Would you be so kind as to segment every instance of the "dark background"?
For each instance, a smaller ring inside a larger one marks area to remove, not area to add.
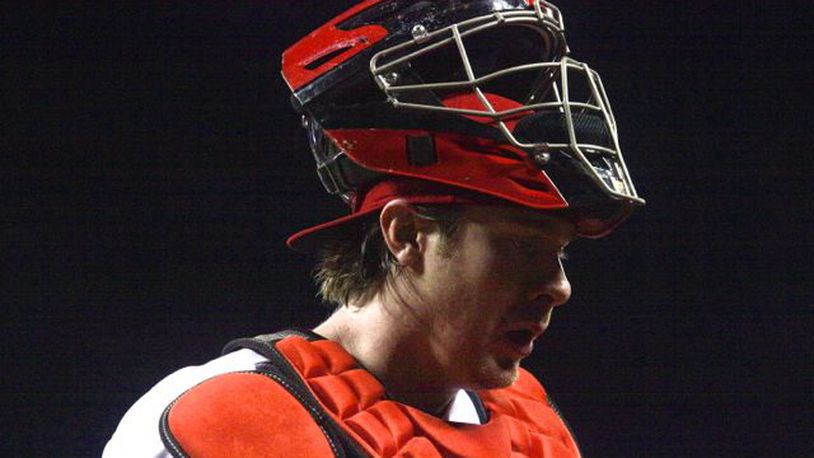
[[[126,409],[155,382],[176,368],[212,359],[227,340],[293,325],[312,326],[328,313],[316,305],[309,275],[313,261],[285,250],[283,241],[291,232],[343,212],[342,205],[322,192],[278,70],[281,50],[341,10],[345,2],[270,0],[262,2],[132,5],[90,8],[17,2],[2,12],[2,135],[0,139],[0,304],[2,308],[2,456],[97,456]],[[527,365],[539,373],[571,423],[586,456],[812,456],[814,293],[812,286],[812,172],[811,147],[812,35],[807,2],[561,2],[574,54],[601,72],[615,109],[629,167],[648,206],[609,239],[576,243],[568,267],[575,292]]]

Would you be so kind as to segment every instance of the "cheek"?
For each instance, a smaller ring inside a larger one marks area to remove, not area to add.
[[[473,329],[483,328],[502,316],[505,309],[513,304],[521,289],[522,275],[518,275],[517,259],[500,250],[496,249],[494,245],[465,241],[451,257],[443,257],[431,258],[427,268],[436,274],[431,284],[432,296],[436,301],[435,318],[440,318],[449,323],[457,323],[460,332],[468,333]],[[480,241],[489,240],[485,235],[478,235]]]
[[[480,291],[481,294],[493,297],[503,297],[513,294],[521,283],[524,273],[516,261],[507,256],[494,255],[496,256],[485,257],[471,272],[471,277],[475,279],[475,284],[471,286],[473,290]]]
[[[448,307],[446,315],[448,319],[457,323],[461,332],[469,333],[482,331],[492,326],[503,318],[507,310],[513,307],[516,303],[522,289],[520,285],[520,277],[514,272],[495,264],[484,264],[475,269],[468,269],[460,275],[461,281],[446,290]]]

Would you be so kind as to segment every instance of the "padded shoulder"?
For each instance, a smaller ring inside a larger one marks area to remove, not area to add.
[[[169,451],[176,457],[268,457],[326,457],[337,456],[337,451],[327,433],[314,419],[300,401],[281,384],[286,382],[268,373],[242,372],[221,375],[208,380],[187,391],[167,408],[161,420],[161,435]]]
[[[238,342],[242,346],[254,345],[265,352],[270,364],[258,367],[258,372],[230,374],[205,382],[184,395],[169,408],[162,423],[164,441],[175,456],[218,457],[236,456],[347,457],[370,456],[378,457],[523,458],[540,457],[575,458],[580,456],[578,448],[566,426],[552,407],[542,386],[529,372],[521,371],[519,380],[509,388],[480,391],[479,395],[491,415],[487,423],[480,425],[456,425],[387,397],[383,386],[372,374],[361,368],[350,354],[338,344],[329,340],[294,335],[279,339],[255,339]]]

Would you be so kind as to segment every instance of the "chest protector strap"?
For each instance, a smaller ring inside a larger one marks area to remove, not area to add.
[[[162,439],[175,457],[322,457],[487,458],[580,457],[577,446],[565,425],[549,403],[544,388],[528,373],[522,370],[519,380],[509,388],[477,392],[490,416],[484,425],[462,425],[447,422],[410,406],[388,399],[383,386],[338,344],[307,332],[295,332],[234,341],[225,348],[225,352],[248,347],[268,358],[270,362],[259,364],[256,371],[221,375],[206,381],[184,393],[166,409],[161,422]]]

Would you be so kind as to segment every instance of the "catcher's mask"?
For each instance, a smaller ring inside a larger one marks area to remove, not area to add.
[[[603,237],[625,219],[634,207],[645,203],[636,192],[620,149],[615,119],[599,75],[583,63],[568,57],[562,14],[553,4],[540,0],[368,0],[340,15],[288,49],[283,55],[283,75],[293,92],[292,102],[301,113],[324,188],[351,203],[353,214],[296,234],[289,239],[289,246],[319,246],[314,241],[303,245],[303,239],[321,240],[377,209],[364,194],[382,182],[428,183],[423,195],[464,195],[542,210],[569,210],[576,218],[577,231],[582,237]]]

